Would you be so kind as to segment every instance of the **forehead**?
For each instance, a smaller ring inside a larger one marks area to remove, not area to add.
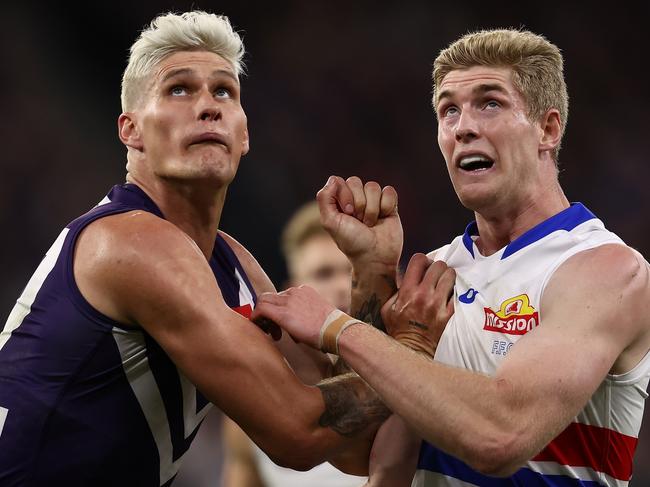
[[[318,233],[307,238],[297,249],[296,255],[304,261],[309,261],[318,266],[320,262],[328,262],[332,260],[343,260],[347,263],[347,257],[340,251],[338,247],[329,235],[324,233],[322,234]]]
[[[237,75],[231,63],[216,53],[205,51],[178,51],[164,58],[156,65],[153,75],[153,82],[156,83],[163,81],[176,72],[190,72],[202,76],[210,76],[217,72],[226,73],[237,80]]]
[[[443,79],[438,88],[437,99],[456,96],[460,94],[476,92],[477,88],[482,86],[487,87],[494,87],[503,91],[509,94],[516,95],[517,91],[514,85],[512,77],[512,69],[504,67],[474,66],[469,68],[453,70],[448,73]]]

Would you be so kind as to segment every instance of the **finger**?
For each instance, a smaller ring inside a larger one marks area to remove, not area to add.
[[[437,288],[440,277],[444,274],[448,267],[444,261],[435,261],[430,265],[425,274],[422,280],[422,283],[426,288],[435,289]]]
[[[393,215],[398,213],[397,202],[398,204],[398,196],[396,190],[391,186],[387,186],[382,189],[380,206],[380,210],[379,217],[385,217]]]
[[[392,314],[395,312],[397,299],[398,299],[399,291],[390,298],[387,301],[382,307],[380,311],[381,316],[384,324],[387,329],[390,322],[391,322]]]
[[[448,320],[453,313],[454,306],[453,302],[455,279],[456,281],[456,275],[453,268],[446,268],[440,277],[437,283],[435,292],[439,297],[439,309],[436,311],[446,316]]]
[[[363,184],[360,178],[356,176],[352,176],[345,181],[352,192],[354,199],[354,215],[358,220],[363,221],[365,211],[366,207],[366,197]]]
[[[343,179],[338,176],[330,176],[326,184],[317,194],[317,200],[321,217],[321,222],[326,229],[333,230],[340,213],[351,214],[354,212],[353,197],[352,193]]]
[[[427,270],[430,266],[431,262],[425,254],[419,253],[415,253],[411,258],[409,262],[405,273],[402,280],[402,284],[400,288],[400,294],[408,295],[414,291],[420,284]]]
[[[251,315],[251,320],[255,322],[266,318],[276,322],[281,322],[281,317],[289,297],[273,293],[263,293],[258,296],[256,305]]]
[[[369,181],[364,186],[364,191],[366,200],[365,213],[363,219],[363,223],[372,228],[376,223],[378,219],[380,211],[381,194],[382,194],[381,186],[376,181]]]
[[[451,300],[453,303],[454,289],[456,278],[456,274],[454,268],[447,268],[439,279],[436,287],[445,297],[444,305],[447,305]]]

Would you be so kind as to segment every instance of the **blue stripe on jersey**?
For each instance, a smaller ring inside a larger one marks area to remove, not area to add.
[[[506,247],[501,259],[504,259],[531,244],[558,230],[570,231],[577,226],[589,220],[598,218],[581,203],[572,203],[570,207],[553,216],[527,231],[512,242]],[[469,224],[466,228],[462,238],[464,245],[473,257],[474,257],[472,236],[478,235],[478,227],[475,221]]]
[[[482,487],[602,487],[599,482],[580,480],[561,475],[550,475],[538,473],[526,468],[519,469],[512,477],[503,478],[486,476],[474,470],[463,462],[428,443],[423,441],[420,450],[417,469],[439,473],[469,483]]]

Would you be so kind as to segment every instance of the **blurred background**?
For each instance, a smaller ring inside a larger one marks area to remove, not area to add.
[[[129,47],[142,27],[160,12],[198,8],[227,15],[245,40],[248,74],[243,80],[243,102],[249,121],[251,152],[244,158],[227,200],[221,227],[249,248],[279,287],[287,276],[279,250],[279,233],[284,222],[299,205],[312,198],[330,174],[355,175],[397,187],[406,238],[404,256],[438,247],[463,231],[472,215],[457,203],[436,143],[436,121],[430,105],[430,71],[437,52],[465,32],[479,28],[521,26],[545,35],[563,50],[570,100],[569,122],[560,157],[562,183],[570,200],[583,202],[630,245],[650,256],[650,207],[648,143],[650,99],[645,71],[650,43],[647,36],[648,4],[621,2],[600,7],[541,2],[504,4],[463,2],[299,1],[287,2],[207,1],[139,1],[90,2],[80,9],[77,2],[16,2],[3,6],[0,59],[4,88],[0,92],[2,111],[1,137],[0,222],[2,233],[0,308],[5,317],[44,253],[64,225],[99,201],[112,185],[124,181],[125,151],[117,138],[116,119],[120,113],[119,86]],[[634,486],[650,485],[650,421],[646,422],[638,451]]]

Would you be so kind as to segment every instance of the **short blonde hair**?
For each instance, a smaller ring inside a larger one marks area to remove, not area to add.
[[[133,110],[142,96],[144,86],[154,67],[167,56],[180,51],[208,51],[219,55],[232,64],[238,77],[243,71],[244,67],[242,60],[245,51],[241,38],[233,29],[228,18],[198,10],[179,14],[169,13],[158,16],[150,24],[148,28],[144,29],[131,47],[128,63],[122,78],[121,101],[123,111]]]
[[[310,201],[299,208],[291,217],[284,228],[281,239],[281,246],[285,259],[290,263],[297,250],[301,248],[305,242],[315,236],[323,235],[328,236],[327,232],[322,225],[320,219],[320,212],[316,201]]]
[[[481,30],[465,35],[440,52],[434,63],[433,76],[433,102],[434,108],[438,106],[439,87],[446,75],[451,71],[478,66],[494,66],[511,68],[513,73],[513,82],[516,88],[524,98],[527,104],[529,121],[539,121],[549,109],[554,108],[559,111],[563,137],[568,117],[568,94],[563,72],[563,58],[559,48],[540,35],[527,31],[512,29]],[[557,163],[560,146],[558,145],[553,152],[554,159]]]

